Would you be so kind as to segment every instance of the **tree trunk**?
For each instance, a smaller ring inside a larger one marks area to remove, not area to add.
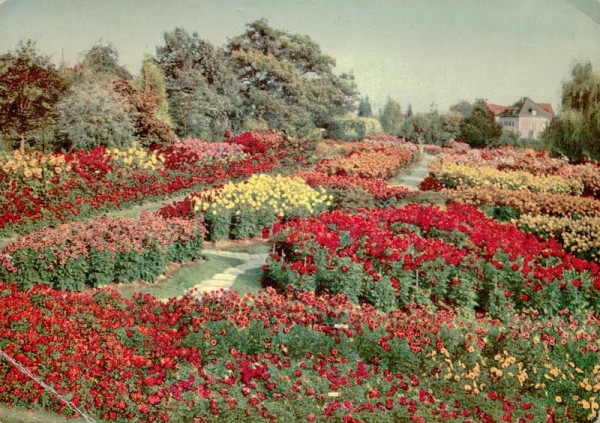
[[[24,153],[25,145],[25,134],[23,133],[21,134],[20,145],[20,152],[23,153]]]

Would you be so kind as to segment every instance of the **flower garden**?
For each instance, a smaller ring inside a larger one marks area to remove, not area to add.
[[[435,158],[420,188],[446,200],[442,207],[419,203],[419,194],[394,182],[420,159],[416,145],[388,136],[355,142],[291,140],[267,131],[245,132],[218,144],[189,138],[149,151],[138,147],[47,155],[14,153],[0,159],[1,204],[0,234],[8,239],[0,257],[0,348],[96,421],[191,422],[233,421],[430,422],[593,422],[600,411],[600,263],[600,167],[593,163],[574,165],[539,152],[506,148],[476,150],[458,142],[449,147],[425,147]],[[234,290],[160,300],[140,293],[129,300],[117,292],[119,284],[156,281],[172,263],[201,263],[205,242],[257,238],[267,239],[270,251],[262,269],[262,291],[241,296]],[[7,361],[0,360],[0,403],[6,406],[51,410],[72,418],[79,415]],[[155,212],[145,211],[136,217],[118,217],[114,211],[162,198],[164,205]]]

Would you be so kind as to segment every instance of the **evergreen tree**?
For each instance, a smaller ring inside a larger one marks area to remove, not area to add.
[[[359,103],[358,110],[358,116],[363,117],[372,117],[373,113],[372,114],[372,109],[368,96],[361,98]]]

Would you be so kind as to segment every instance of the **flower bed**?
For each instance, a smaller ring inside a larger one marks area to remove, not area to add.
[[[320,162],[316,170],[325,173],[333,175],[346,175],[359,176],[365,178],[370,178],[389,179],[398,175],[401,170],[407,166],[416,158],[416,154],[413,150],[402,147],[385,147],[362,151],[352,152],[345,156],[337,157],[330,159],[326,159]]]
[[[213,240],[249,238],[259,236],[263,227],[274,223],[279,216],[288,218],[313,215],[325,210],[330,199],[322,190],[315,190],[308,185],[302,179],[282,176],[271,176],[262,174],[253,176],[247,180],[239,183],[228,183],[221,188],[207,190],[190,196],[194,202],[194,210],[202,212],[209,239]]]
[[[384,207],[395,203],[399,200],[408,196],[411,192],[408,188],[395,186],[395,187],[389,186],[385,180],[374,178],[362,178],[358,176],[338,175],[329,175],[325,173],[317,172],[302,172],[297,175],[306,181],[313,188],[321,187],[327,190],[328,194],[333,196],[333,203],[335,208],[346,208],[355,209],[361,207]]]
[[[22,156],[17,152],[13,153],[13,159],[4,161],[0,166],[0,206],[4,212],[0,215],[0,236],[15,232],[24,233],[50,225],[89,216],[149,199],[156,199],[175,192],[213,185],[227,180],[244,178],[256,173],[272,171],[276,161],[272,156],[256,155],[240,161],[228,163],[223,162],[209,163],[200,162],[195,153],[170,146],[151,153],[133,148],[125,151],[106,150],[101,147],[89,152],[79,151],[73,153],[44,156],[38,153]]]
[[[500,189],[517,190],[529,190],[533,192],[542,192],[581,195],[584,189],[583,183],[575,179],[552,175],[546,176],[538,176],[525,171],[502,171],[492,167],[465,165],[443,160],[438,160],[430,164],[429,168],[430,172],[442,185],[452,188],[467,186],[472,187],[492,187]]]
[[[178,141],[172,144],[175,147],[187,151],[196,155],[199,161],[240,161],[247,157],[244,152],[244,147],[240,144],[211,142],[190,138],[183,141]]]
[[[447,197],[449,201],[476,206],[492,205],[499,207],[508,207],[516,210],[521,213],[534,214],[542,214],[554,216],[600,216],[600,200],[588,197],[578,197],[565,194],[557,194],[537,192],[532,192],[528,190],[522,190],[518,191],[498,189],[493,187],[466,187],[457,189],[444,189],[443,192]]]
[[[0,347],[89,414],[107,421],[325,421],[443,421],[448,420],[493,422],[512,421],[587,421],[596,417],[600,383],[600,366],[597,361],[598,317],[565,311],[549,319],[533,313],[512,316],[506,323],[484,318],[464,318],[450,311],[431,312],[414,307],[384,315],[367,306],[359,308],[340,297],[320,297],[300,292],[281,295],[269,291],[242,301],[234,292],[206,295],[200,301],[187,297],[164,304],[148,296],[126,300],[107,290],[88,294],[63,293],[36,286],[29,294],[0,283]],[[0,402],[9,405],[44,407],[69,415],[71,411],[46,394],[41,387],[11,367],[7,361],[0,361]]]
[[[514,224],[545,239],[551,237],[560,242],[565,250],[577,256],[591,260],[596,260],[600,259],[600,216],[585,216],[574,218],[567,216],[562,217],[543,214],[525,214],[513,220]]]
[[[97,218],[91,223],[71,223],[61,225],[54,230],[44,229],[19,238],[1,251],[4,259],[0,268],[0,280],[10,282],[22,289],[29,289],[35,284],[42,284],[65,290],[81,290],[87,287],[96,287],[113,282],[123,283],[139,280],[151,282],[164,271],[169,261],[186,261],[200,257],[200,248],[205,231],[198,221],[174,218],[168,219],[149,213],[142,213],[139,218]]]
[[[352,301],[369,303],[380,309],[389,310],[415,303],[435,305],[447,304],[472,310],[479,309],[500,317],[511,310],[533,307],[551,314],[562,308],[575,305],[597,310],[600,286],[600,267],[595,263],[579,259],[565,253],[556,242],[543,242],[513,226],[499,223],[470,206],[452,205],[444,212],[438,208],[410,205],[401,209],[369,210],[353,214],[341,212],[325,213],[316,218],[300,219],[274,225],[272,239],[275,246],[265,268],[266,275],[282,290],[290,284],[296,288],[318,292],[345,293]]]

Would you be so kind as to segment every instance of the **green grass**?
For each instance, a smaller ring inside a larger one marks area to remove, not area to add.
[[[164,280],[160,280],[154,283],[138,283],[126,285],[120,285],[112,286],[116,289],[124,296],[130,298],[135,293],[150,294],[159,299],[164,299],[181,296],[185,291],[194,286],[199,284],[203,281],[211,278],[215,275],[222,272],[230,267],[234,267],[244,262],[239,259],[208,254],[205,254],[205,260],[194,262],[184,266],[174,274]]]
[[[82,418],[76,419],[71,419],[67,420],[64,416],[51,412],[38,410],[29,410],[19,407],[7,407],[3,405],[0,405],[0,421],[3,423],[63,423],[67,422],[72,423],[84,423],[86,420]],[[97,423],[103,422],[94,416],[92,416]]]
[[[249,270],[242,274],[238,276],[236,280],[230,289],[238,292],[241,297],[247,293],[255,294],[263,289],[260,282],[262,273],[262,269],[260,268]]]

